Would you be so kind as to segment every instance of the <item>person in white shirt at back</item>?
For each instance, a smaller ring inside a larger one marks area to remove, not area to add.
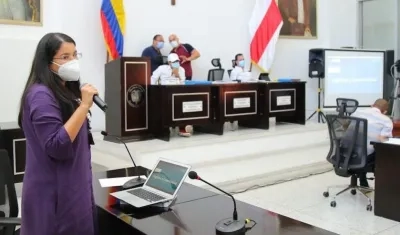
[[[243,82],[247,81],[252,80],[252,74],[249,72],[244,70],[245,66],[245,62],[243,54],[237,54],[235,57],[235,66],[233,70],[231,71],[230,78],[231,81],[237,81],[235,80],[245,81]]]
[[[375,163],[375,151],[374,146],[370,144],[371,141],[375,142],[379,142],[384,141],[391,137],[392,137],[393,125],[392,121],[386,114],[389,107],[389,103],[384,99],[377,99],[371,108],[366,109],[362,110],[358,110],[351,116],[353,117],[362,118],[368,120],[367,134],[368,132],[367,141],[367,163]],[[366,174],[363,174],[359,176],[360,178],[360,186],[369,187],[366,177]]]
[[[180,65],[180,61],[178,55],[174,53],[172,53],[168,55],[168,65],[160,65],[153,73],[151,77],[151,84],[154,85],[166,85],[183,84],[186,79],[185,74],[185,70]]]
[[[151,77],[151,85],[172,85],[183,84],[186,79],[185,74],[185,70],[180,65],[180,61],[178,56],[175,52],[168,55],[168,65],[160,65],[153,73]],[[179,126],[179,135],[185,137],[191,137],[193,130],[193,128],[190,124],[185,126]]]

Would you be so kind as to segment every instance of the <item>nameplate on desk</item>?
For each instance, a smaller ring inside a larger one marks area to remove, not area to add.
[[[284,106],[291,105],[291,96],[277,96],[276,98],[277,106]]]
[[[389,138],[388,140],[383,143],[395,145],[400,145],[400,139],[398,138]]]
[[[165,79],[161,81],[161,85],[177,85],[181,84],[180,80],[175,78],[171,78],[169,79]]]
[[[233,108],[235,109],[246,108],[250,108],[251,106],[250,97],[246,97],[244,98],[234,98],[233,101]]]
[[[182,102],[182,112],[185,113],[198,112],[202,112],[203,110],[203,101],[190,101],[186,102]]]

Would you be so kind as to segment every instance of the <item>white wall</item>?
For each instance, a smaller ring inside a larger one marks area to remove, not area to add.
[[[376,0],[370,1],[363,2],[363,12],[362,16],[363,20],[363,25],[362,29],[363,37],[363,48],[382,49],[395,49],[397,39],[396,35],[397,31],[396,27],[397,23],[397,10],[398,0]]]
[[[16,121],[18,113],[20,97],[28,76],[34,53],[37,43],[44,34],[48,32],[59,30],[59,25],[62,20],[59,16],[59,8],[55,1],[44,0],[44,11],[43,13],[44,23],[43,27],[4,25],[0,25],[0,51],[2,55],[0,61],[0,122],[9,122]]]
[[[236,53],[243,52],[249,59],[249,45],[248,22],[255,0],[219,0],[187,1],[177,0],[177,5],[172,7],[169,0],[160,1],[156,0],[126,0],[125,5],[127,28],[125,40],[125,55],[132,56],[139,56],[143,48],[151,44],[152,38],[155,34],[162,33],[166,40],[170,33],[177,33],[182,42],[190,43],[199,50],[202,56],[193,63],[194,71],[194,79],[205,80],[211,65],[211,58],[221,58],[223,67],[227,69],[231,67],[231,60]],[[101,1],[97,0],[74,0],[62,1],[55,5],[56,1],[44,0],[45,6],[45,23],[43,28],[34,28],[15,26],[0,26],[0,50],[5,55],[10,55],[14,59],[10,60],[4,55],[0,61],[0,104],[1,110],[7,109],[7,115],[0,114],[0,122],[16,120],[18,103],[23,84],[25,83],[30,64],[26,60],[22,64],[20,58],[26,56],[30,58],[34,47],[32,43],[15,47],[2,46],[5,42],[10,44],[10,39],[22,38],[26,41],[39,40],[42,35],[49,31],[63,31],[76,39],[78,50],[84,54],[81,61],[82,79],[97,86],[103,95],[104,89],[104,75],[105,49],[101,32],[99,13]],[[271,72],[272,78],[285,77],[291,77],[300,78],[307,81],[307,109],[312,112],[316,107],[316,80],[308,79],[308,52],[309,48],[356,45],[356,0],[338,0],[332,1],[318,0],[319,35],[317,39],[307,40],[280,39],[277,46],[276,59]],[[98,108],[93,108],[93,128],[99,130],[104,128],[104,116]],[[169,52],[170,46],[166,43],[165,54]],[[11,91],[9,87],[16,87]]]

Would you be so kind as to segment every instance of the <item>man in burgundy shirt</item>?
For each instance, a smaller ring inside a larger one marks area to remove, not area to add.
[[[192,61],[200,57],[200,53],[191,45],[186,43],[182,45],[179,41],[179,39],[175,34],[171,34],[169,37],[169,41],[173,49],[172,49],[171,53],[175,53],[179,55],[180,61],[181,66],[185,69],[185,72],[186,80],[191,80],[192,78],[192,70],[191,61]]]

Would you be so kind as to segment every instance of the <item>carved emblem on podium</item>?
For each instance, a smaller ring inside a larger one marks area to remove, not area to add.
[[[129,87],[129,89],[127,91],[127,102],[131,107],[136,108],[140,106],[142,104],[145,97],[145,89],[140,85],[136,85],[136,84]]]

